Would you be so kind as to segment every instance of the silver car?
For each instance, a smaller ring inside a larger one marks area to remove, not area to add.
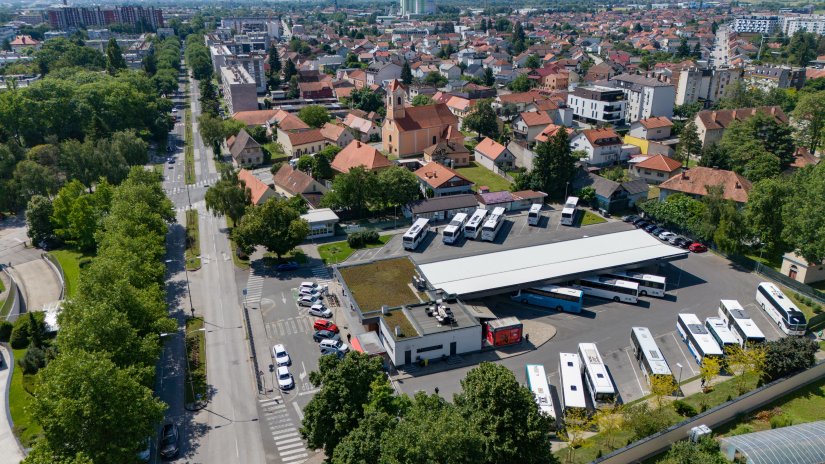
[[[313,304],[308,311],[309,315],[318,317],[327,318],[327,319],[332,317],[332,311],[328,308],[321,304]]]

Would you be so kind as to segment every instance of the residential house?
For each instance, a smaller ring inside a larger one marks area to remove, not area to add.
[[[795,253],[790,252],[784,254],[781,267],[781,273],[803,284],[809,284],[825,280],[825,262],[815,263],[810,263],[801,256]]]
[[[461,194],[472,193],[473,182],[452,169],[436,162],[431,162],[424,165],[413,173],[418,176],[422,192],[427,197],[436,197]]]
[[[546,91],[567,90],[570,82],[570,72],[556,64],[550,64],[544,67],[531,71],[530,76],[536,79],[538,83],[538,88]]]
[[[585,81],[589,82],[604,81],[609,79],[618,74],[618,70],[606,61],[601,63],[591,66],[585,76]]]
[[[452,63],[444,63],[439,66],[439,73],[450,81],[454,81],[460,79],[462,73],[460,67]]]
[[[238,173],[239,181],[243,182],[245,187],[250,191],[251,200],[252,204],[258,206],[264,203],[269,199],[275,196],[277,194],[269,186],[256,177],[253,172],[242,168]]]
[[[460,167],[469,166],[471,156],[470,152],[463,143],[447,140],[431,146],[424,150],[424,158],[425,162],[434,162],[439,163],[445,166],[454,167]]]
[[[578,191],[586,187],[590,187],[594,189],[595,193],[595,201],[598,207],[605,210],[609,213],[627,209],[647,199],[649,188],[647,184],[644,180],[640,179],[619,183],[580,169],[571,184],[573,191]]]
[[[586,87],[580,86],[567,95],[567,106],[573,110],[573,119],[588,124],[598,124],[603,123],[619,125],[623,125],[625,120],[627,102],[623,90],[602,86],[595,85]]]
[[[682,169],[682,163],[667,156],[661,154],[647,157],[639,157],[644,159],[638,162],[634,162],[636,158],[631,160],[629,171],[632,176],[643,179],[650,184],[659,184],[679,174]]]
[[[243,122],[248,128],[259,126],[269,129],[269,121],[281,110],[275,109],[271,109],[269,110],[260,110],[242,111],[234,113],[231,117],[235,120]]]
[[[349,128],[355,139],[361,140],[362,142],[377,141],[380,139],[381,133],[381,126],[374,121],[365,117],[367,115],[362,116],[353,111],[352,111],[344,117],[343,125]]]
[[[235,166],[247,166],[258,165],[263,162],[263,151],[261,145],[248,134],[245,129],[241,129],[237,135],[227,140],[227,145]]]
[[[331,164],[331,167],[338,173],[348,173],[352,168],[360,166],[369,171],[378,171],[393,166],[389,159],[371,145],[357,140],[353,140],[342,150],[337,154]]]
[[[334,98],[333,88],[330,82],[322,81],[320,82],[302,82],[298,84],[301,98],[306,99],[317,99]]]
[[[552,117],[545,112],[522,112],[513,120],[512,125],[513,132],[516,139],[523,140],[529,143],[533,142],[538,135],[549,125],[553,123]]]
[[[415,218],[426,218],[435,222],[439,221],[450,220],[455,214],[462,213],[470,215],[478,208],[478,201],[475,194],[455,194],[419,200],[411,203],[403,209],[405,216]]]
[[[717,143],[722,139],[725,130],[735,121],[745,121],[754,115],[758,112],[764,113],[773,117],[778,124],[788,124],[788,118],[779,106],[766,106],[765,107],[734,109],[736,110],[706,110],[698,112],[694,120],[699,137],[704,147]]]
[[[279,129],[277,132],[278,135],[277,140],[283,148],[285,154],[292,158],[296,158],[306,154],[313,154],[320,151],[330,143],[324,135],[321,129],[311,129],[299,132],[287,132]]]
[[[272,127],[276,127],[277,131],[290,132],[297,132],[309,130],[310,128],[307,124],[302,121],[299,117],[292,113],[279,109],[269,121],[270,131]]]
[[[330,237],[335,235],[335,226],[339,223],[339,218],[330,208],[319,208],[317,209],[311,209],[306,213],[301,215],[301,219],[307,221],[309,228],[309,232],[307,239],[311,240],[326,237]]]
[[[624,138],[624,143],[637,146],[641,154],[650,155],[660,154],[672,157],[675,153],[675,149],[678,144],[679,139],[675,137],[671,137],[671,130],[673,125],[670,120],[664,117],[654,117],[640,120],[632,123],[630,131]]]
[[[481,165],[494,172],[511,169],[515,166],[515,156],[504,146],[486,136],[475,148],[474,152],[476,161]]]
[[[656,116],[672,117],[675,98],[675,88],[672,84],[660,81],[655,78],[632,74],[621,74],[607,81],[606,85],[620,89],[624,92],[627,103],[625,117],[626,121],[631,122]]]
[[[459,119],[459,123],[463,123],[464,118],[472,111],[475,102],[471,100],[457,96],[451,96],[446,104],[450,111]]]
[[[587,153],[586,164],[596,166],[604,166],[618,163],[626,160],[623,153],[622,146],[622,140],[613,128],[605,128],[603,129],[587,129],[572,137],[570,144],[572,150],[582,150]]]
[[[794,68],[787,66],[762,66],[756,65],[745,70],[744,79],[747,84],[752,87],[756,87],[766,92],[776,88],[784,89],[789,88],[801,89],[805,82],[806,78],[806,72],[805,68]]]
[[[753,185],[742,176],[732,171],[706,167],[694,167],[690,169],[682,170],[680,174],[671,178],[659,185],[660,191],[659,200],[663,201],[670,195],[676,193],[682,193],[698,199],[708,194],[708,187],[715,186],[720,186],[724,189],[722,195],[724,199],[733,201],[741,205],[747,204],[748,196]]]
[[[382,140],[384,152],[400,157],[408,157],[421,154],[425,148],[446,140],[458,143],[463,143],[464,137],[459,130],[458,119],[445,104],[440,103],[416,107],[404,107],[404,86],[397,80],[393,80],[388,87],[386,109],[387,113],[382,130]]]
[[[401,77],[402,66],[392,62],[382,62],[384,63],[373,62],[366,70],[366,82],[368,86],[377,85],[382,86],[384,82],[390,81]]]
[[[556,125],[551,123],[541,130],[541,131],[535,138],[535,142],[540,143],[547,142],[552,137],[560,130],[562,126]],[[565,126],[565,130],[569,138],[575,133],[575,129]]]
[[[277,193],[287,198],[298,196],[305,198],[312,205],[317,205],[322,197],[329,189],[309,175],[292,167],[289,163],[283,163],[280,168],[273,177],[274,188]]]
[[[322,134],[330,143],[341,147],[345,147],[355,138],[350,130],[346,126],[327,122],[321,129]]]
[[[18,53],[22,53],[25,49],[30,48],[38,51],[41,47],[41,42],[35,39],[28,35],[18,35],[9,43],[13,52]]]

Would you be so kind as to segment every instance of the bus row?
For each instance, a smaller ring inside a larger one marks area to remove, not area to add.
[[[526,364],[526,374],[528,386],[532,392],[541,413],[555,419],[561,419],[566,411],[575,408],[588,410],[586,395],[590,397],[590,404],[597,409],[615,404],[619,401],[619,395],[595,344],[591,343],[579,343],[577,353],[559,353],[559,371],[561,387],[559,397],[561,404],[558,412],[551,393],[544,366],[537,364]]]

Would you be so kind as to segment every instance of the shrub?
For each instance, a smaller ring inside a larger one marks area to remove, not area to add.
[[[29,327],[29,322],[27,317],[20,317],[15,321],[10,338],[10,343],[13,349],[19,349],[26,348],[29,344],[30,340]]]
[[[347,242],[350,247],[354,249],[362,248],[368,244],[379,243],[379,236],[377,232],[373,230],[368,230],[370,231],[357,232],[350,234],[347,238]]]
[[[92,258],[90,257],[83,257],[78,260],[78,264],[81,269],[86,267],[92,263]]]
[[[758,412],[754,417],[756,420],[764,422],[769,422],[773,417],[777,416],[782,415],[783,411],[780,407],[776,407],[771,409]]]
[[[793,419],[789,416],[785,414],[775,416],[770,419],[770,425],[772,429],[785,427],[793,425]]]
[[[18,364],[25,374],[35,374],[46,365],[46,354],[42,349],[35,347],[31,347],[26,353],[23,359],[19,360]]]
[[[14,325],[8,321],[4,320],[0,322],[0,342],[9,342]]]
[[[681,415],[687,417],[694,417],[697,413],[696,409],[691,405],[681,400],[676,400],[672,403],[676,412]]]
[[[744,434],[751,433],[754,431],[753,427],[749,424],[740,424],[731,431],[731,435],[740,435]]]

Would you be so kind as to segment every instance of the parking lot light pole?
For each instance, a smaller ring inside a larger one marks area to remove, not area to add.
[[[677,390],[680,391],[681,391],[681,386],[680,388],[682,373],[683,366],[681,363],[677,363],[675,364],[679,369],[679,374],[677,384]]]

